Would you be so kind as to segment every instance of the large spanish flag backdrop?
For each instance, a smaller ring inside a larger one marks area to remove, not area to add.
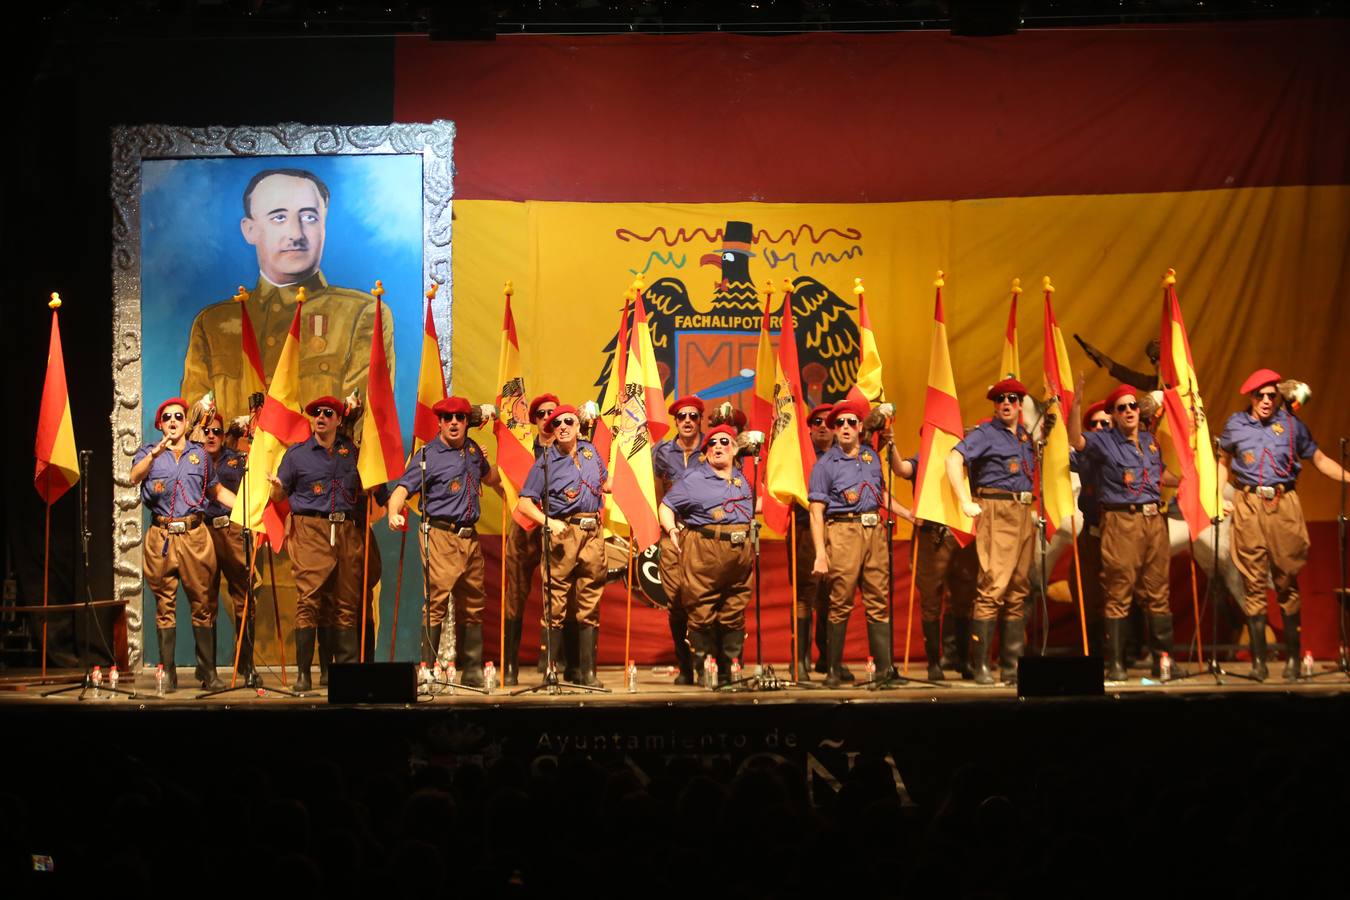
[[[1104,396],[1112,383],[1078,351],[1075,333],[1135,368],[1148,369],[1144,347],[1157,333],[1157,275],[1172,266],[1184,275],[1190,343],[1214,417],[1238,408],[1241,378],[1261,365],[1310,382],[1316,396],[1301,414],[1328,447],[1350,428],[1350,386],[1343,362],[1350,326],[1350,66],[1343,62],[1350,24],[1329,21],[1032,31],[1001,38],[959,38],[943,33],[778,36],[501,37],[493,43],[446,46],[411,36],[396,45],[396,120],[453,119],[457,127],[453,320],[455,393],[491,398],[500,323],[498,286],[513,278],[523,373],[531,386],[576,401],[598,396],[603,348],[615,334],[613,302],[638,273],[650,284],[653,338],[666,392],[721,394],[749,411],[754,385],[736,377],[756,361],[760,316],[729,283],[744,264],[755,286],[789,280],[815,312],[798,322],[803,382],[810,401],[839,395],[856,370],[857,322],[851,286],[862,276],[901,451],[916,449],[928,371],[933,270],[946,269],[945,314],[958,399],[966,423],[989,414],[984,397],[1007,323],[1008,284],[1053,272],[1062,299],[1054,309],[1074,366],[1089,372],[1083,404]],[[1306,490],[1304,506],[1313,521],[1335,518],[1334,490]],[[1041,305],[1023,304],[1018,325],[1036,334]],[[1044,369],[1037,341],[1021,362],[1025,372]]]

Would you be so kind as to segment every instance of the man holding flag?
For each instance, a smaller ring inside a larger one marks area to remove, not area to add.
[[[512,514],[504,547],[505,567],[505,651],[503,663],[503,685],[512,686],[518,684],[518,656],[523,627],[523,610],[540,563],[542,550],[541,533],[536,529],[528,529],[520,522],[519,517]],[[528,418],[535,428],[532,459],[537,460],[553,441],[553,433],[545,434],[539,427],[559,404],[557,395],[545,393],[533,398],[528,407]],[[500,418],[493,424],[498,434],[499,449],[505,442],[516,441],[515,436],[502,434],[506,427]],[[502,479],[503,497],[510,506],[512,491],[519,492],[506,477]],[[520,486],[525,482],[522,476]]]
[[[660,442],[652,449],[653,471],[656,476],[657,498],[658,502],[688,473],[704,461],[702,423],[706,405],[697,396],[685,396],[669,404],[668,412],[675,418],[676,435]],[[675,546],[675,535],[664,529],[660,541],[660,573],[662,585],[669,600],[669,626],[679,671],[673,683],[683,685],[693,684],[696,672],[687,636],[689,618],[680,596],[682,569],[679,552]]]

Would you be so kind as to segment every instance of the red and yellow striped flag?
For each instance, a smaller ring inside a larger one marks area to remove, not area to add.
[[[246,401],[255,395],[266,391],[263,365],[260,350],[247,308],[248,292],[244,286],[240,285],[233,299],[239,304],[241,320],[241,347],[243,364],[241,368],[241,392]]]
[[[513,284],[508,280],[504,285],[505,305],[497,380],[499,386],[496,401],[500,413],[492,425],[497,444],[497,467],[501,476],[504,501],[514,520],[527,530],[532,530],[537,525],[516,510],[519,493],[534,462],[525,385],[521,369],[519,342],[511,307]]]
[[[268,477],[275,474],[286,448],[292,444],[307,440],[311,434],[310,426],[303,413],[299,398],[300,327],[305,291],[302,287],[297,293],[296,310],[261,410],[258,415],[248,454],[247,470],[238,495],[238,500],[231,512],[231,520],[255,532],[265,531],[275,552],[280,550],[284,541],[284,518],[289,511],[288,504],[270,504],[270,484]]]
[[[1217,473],[1206,416],[1175,286],[1175,269],[1168,269],[1165,279],[1160,341],[1160,374],[1165,387],[1163,391],[1166,429],[1177,457],[1181,478],[1177,493],[1178,504],[1187,523],[1192,541],[1196,540],[1218,514],[1216,501]]]
[[[1018,298],[1022,290],[1019,277],[1012,280],[1009,314],[1001,356],[1000,369],[996,381],[1011,377],[1021,381],[1020,360],[1017,331],[1017,316]]]
[[[748,427],[768,435],[773,425],[773,394],[776,365],[771,333],[770,314],[772,306],[773,286],[770,280],[764,287],[765,298],[757,349],[754,389]]]
[[[855,384],[849,391],[849,399],[857,399],[869,404],[884,399],[884,387],[882,381],[882,365],[874,331],[871,325],[864,298],[864,289],[861,277],[855,277],[855,285],[853,289],[858,301],[860,353],[860,364]]]
[[[782,317],[776,358],[773,409],[774,416],[766,469],[766,495],[786,505],[780,508],[765,505],[765,524],[775,532],[786,533],[791,505],[795,503],[808,507],[808,484],[815,460],[815,453],[808,432],[793,320],[791,283],[785,286]]]
[[[947,459],[964,433],[949,350],[942,299],[942,288],[945,283],[943,271],[938,271],[935,283],[934,329],[930,347],[930,365],[925,399],[918,468],[914,489],[916,518],[943,524],[952,529],[962,543],[968,543],[974,529],[973,520],[962,511],[960,502],[945,473]]]
[[[1067,426],[1068,417],[1076,414],[1073,377],[1065,343],[1053,311],[1051,296],[1055,290],[1048,275],[1043,279],[1044,295],[1044,369],[1045,397],[1055,415],[1054,425],[1045,436],[1045,445],[1039,477],[1047,521],[1047,533],[1052,534],[1076,509],[1070,470],[1070,459]]]
[[[372,292],[376,302],[367,389],[366,406],[362,420],[362,438],[357,467],[364,490],[371,490],[400,477],[403,471],[405,455],[391,379],[385,351],[382,320],[383,315],[382,300],[384,288],[378,279]]]
[[[625,383],[619,395],[620,411],[615,420],[613,436],[613,501],[627,523],[636,549],[639,554],[658,541],[660,534],[651,453],[652,447],[669,429],[660,374],[658,370],[642,297],[642,281],[640,276],[635,286],[633,325],[629,333],[628,359],[625,365]]]
[[[73,423],[65,374],[57,311],[61,305],[60,296],[54,292],[48,304],[52,311],[52,321],[46,373],[43,388],[35,444],[36,465],[34,479],[34,486],[47,505],[51,505],[79,481],[79,468],[73,430]]]
[[[625,300],[614,345],[614,349],[608,377],[605,383],[599,404],[601,415],[596,419],[592,440],[598,452],[612,471],[613,461],[613,438],[614,426],[622,408],[622,389],[625,383],[628,354],[628,324],[632,309],[634,292],[631,288],[625,295]],[[606,502],[607,512],[615,513],[611,495]],[[617,517],[617,521],[622,521],[621,512]]]
[[[412,455],[425,444],[436,438],[439,432],[438,418],[432,407],[447,396],[443,367],[433,311],[433,302],[438,292],[438,285],[433,282],[426,293],[425,319],[413,424]]]

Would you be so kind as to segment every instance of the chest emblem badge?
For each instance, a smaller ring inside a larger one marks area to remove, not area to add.
[[[594,453],[588,448],[583,448],[582,453],[583,457],[589,460],[594,457]]]
[[[1135,481],[1134,471],[1126,469],[1123,473],[1122,477],[1125,484],[1131,484]]]
[[[238,468],[239,464],[238,458],[231,458],[226,464],[231,468]]]
[[[449,493],[458,493],[462,488],[462,484],[460,480],[456,478],[451,481],[448,486]]]
[[[312,493],[316,496],[321,496],[324,492],[324,482],[316,482],[311,486]]]
[[[350,450],[347,446],[342,446],[338,448],[337,452],[339,456],[345,457],[350,455]]]
[[[1243,460],[1245,464],[1250,465],[1254,464],[1255,460],[1254,452],[1249,451],[1243,452]]]
[[[1271,426],[1271,430],[1277,435],[1282,435],[1285,429],[1284,429],[1283,425],[1277,422]]]
[[[158,494],[162,494],[164,491],[164,482],[161,480],[155,480],[152,487],[154,493]]]
[[[1021,466],[1018,460],[1010,460],[1008,464],[1008,471],[1012,474],[1018,474],[1021,470]]]
[[[855,504],[859,498],[859,492],[855,489],[851,489],[844,492],[844,497],[849,504]]]
[[[579,495],[580,491],[576,488],[568,488],[563,491],[568,500],[575,500]]]

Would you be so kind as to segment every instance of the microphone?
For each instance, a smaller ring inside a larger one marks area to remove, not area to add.
[[[485,422],[496,418],[498,414],[497,408],[492,404],[475,404],[470,407],[468,415],[468,423],[469,427],[478,427],[484,424]]]

